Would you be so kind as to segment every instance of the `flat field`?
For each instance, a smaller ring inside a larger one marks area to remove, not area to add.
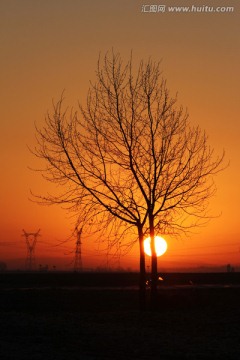
[[[136,359],[217,359],[236,360],[240,358],[240,288],[237,282],[238,275],[229,276],[216,274],[207,276],[198,274],[194,278],[200,282],[195,286],[188,283],[194,276],[175,274],[176,285],[173,279],[164,285],[160,285],[158,293],[158,310],[141,312],[138,309],[138,291],[134,288],[137,277],[132,275],[119,275],[93,274],[86,280],[86,276],[79,274],[68,275],[64,274],[49,274],[0,274],[0,360],[53,360]],[[163,278],[169,279],[167,273]]]

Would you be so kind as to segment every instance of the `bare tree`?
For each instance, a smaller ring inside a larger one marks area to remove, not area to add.
[[[112,52],[98,61],[95,84],[90,87],[85,105],[79,105],[79,113],[63,109],[63,98],[54,106],[53,114],[47,116],[45,126],[37,131],[38,144],[34,153],[45,160],[45,172],[47,180],[63,185],[63,193],[57,197],[48,196],[41,199],[54,203],[68,203],[75,211],[84,210],[100,227],[103,222],[116,230],[122,224],[126,225],[123,232],[134,229],[139,241],[140,255],[140,285],[143,301],[145,288],[145,258],[143,245],[144,235],[148,234],[151,238],[152,262],[152,297],[156,299],[157,283],[157,258],[154,243],[155,234],[177,233],[186,232],[206,219],[208,202],[215,190],[213,176],[221,170],[224,154],[217,156],[209,145],[207,136],[200,128],[191,126],[186,112],[182,107],[178,107],[176,97],[172,98],[160,71],[160,64],[149,60],[145,64],[142,60],[135,69],[131,58],[125,65],[119,55]]]

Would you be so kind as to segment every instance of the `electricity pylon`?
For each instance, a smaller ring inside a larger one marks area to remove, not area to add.
[[[82,262],[81,251],[81,247],[82,243],[81,240],[82,228],[84,227],[81,227],[79,231],[77,227],[76,228],[77,239],[76,243],[75,254],[74,267],[74,271],[77,272],[82,271]]]
[[[23,229],[23,235],[21,236],[25,236],[25,239],[27,247],[26,267],[26,270],[31,271],[35,269],[35,248],[38,236],[40,236],[40,229],[36,232],[35,233],[31,233],[27,232]]]

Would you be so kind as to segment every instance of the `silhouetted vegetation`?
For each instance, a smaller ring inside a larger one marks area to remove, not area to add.
[[[206,221],[208,201],[215,191],[213,176],[220,171],[224,155],[216,156],[213,149],[209,146],[207,135],[199,128],[191,125],[186,111],[178,105],[176,97],[171,97],[166,84],[166,80],[162,78],[160,64],[150,60],[141,62],[135,67],[132,58],[124,64],[119,54],[106,53],[103,59],[99,58],[96,74],[96,83],[92,83],[87,96],[86,105],[79,105],[79,112],[64,110],[63,97],[53,107],[53,113],[48,115],[43,127],[37,129],[38,144],[34,153],[45,161],[44,175],[46,179],[62,186],[62,195],[40,196],[40,202],[65,204],[79,216],[79,221],[84,227],[84,231],[88,233],[101,230],[99,237],[108,238],[108,244],[112,246],[117,244],[128,249],[135,241],[139,241],[140,255],[140,285],[143,307],[146,281],[145,256],[143,247],[144,235],[151,236],[152,266],[152,277],[151,281],[152,297],[156,297],[157,281],[157,258],[154,243],[154,237],[157,233],[175,235],[188,232],[192,228]]]

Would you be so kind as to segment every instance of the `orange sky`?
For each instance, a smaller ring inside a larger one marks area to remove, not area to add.
[[[188,108],[192,122],[199,125],[207,131],[210,143],[219,151],[224,147],[231,165],[215,179],[218,191],[210,206],[213,214],[223,214],[188,238],[180,240],[166,237],[170,247],[159,263],[160,268],[179,266],[223,265],[230,263],[235,266],[240,264],[240,230],[239,226],[240,180],[239,160],[240,156],[239,136],[240,132],[239,109],[239,66],[240,60],[239,1],[185,1],[163,1],[158,4],[185,6],[189,5],[234,6],[233,13],[141,13],[142,5],[153,3],[134,0],[88,0],[44,0],[40,1],[24,0],[2,0],[0,4],[1,78],[1,119],[0,123],[1,169],[1,186],[0,261],[5,261],[10,266],[23,267],[26,250],[22,230],[33,232],[41,228],[41,236],[36,247],[37,263],[55,265],[70,270],[73,257],[74,239],[61,246],[54,246],[68,239],[75,221],[63,210],[57,207],[42,207],[29,201],[30,191],[43,192],[51,188],[39,175],[27,169],[39,165],[26,146],[34,146],[34,121],[40,126],[47,111],[51,106],[52,99],[58,99],[64,88],[68,105],[75,106],[78,100],[84,100],[90,79],[93,79],[99,52],[105,52],[113,47],[127,59],[132,49],[136,60],[150,57],[157,60],[162,59],[162,68],[172,94],[178,92],[180,103]],[[83,264],[85,268],[106,266],[106,252],[97,252],[98,246],[94,239],[83,239]],[[138,250],[137,245],[127,256],[119,258],[109,257],[109,265],[135,269],[138,265]]]

